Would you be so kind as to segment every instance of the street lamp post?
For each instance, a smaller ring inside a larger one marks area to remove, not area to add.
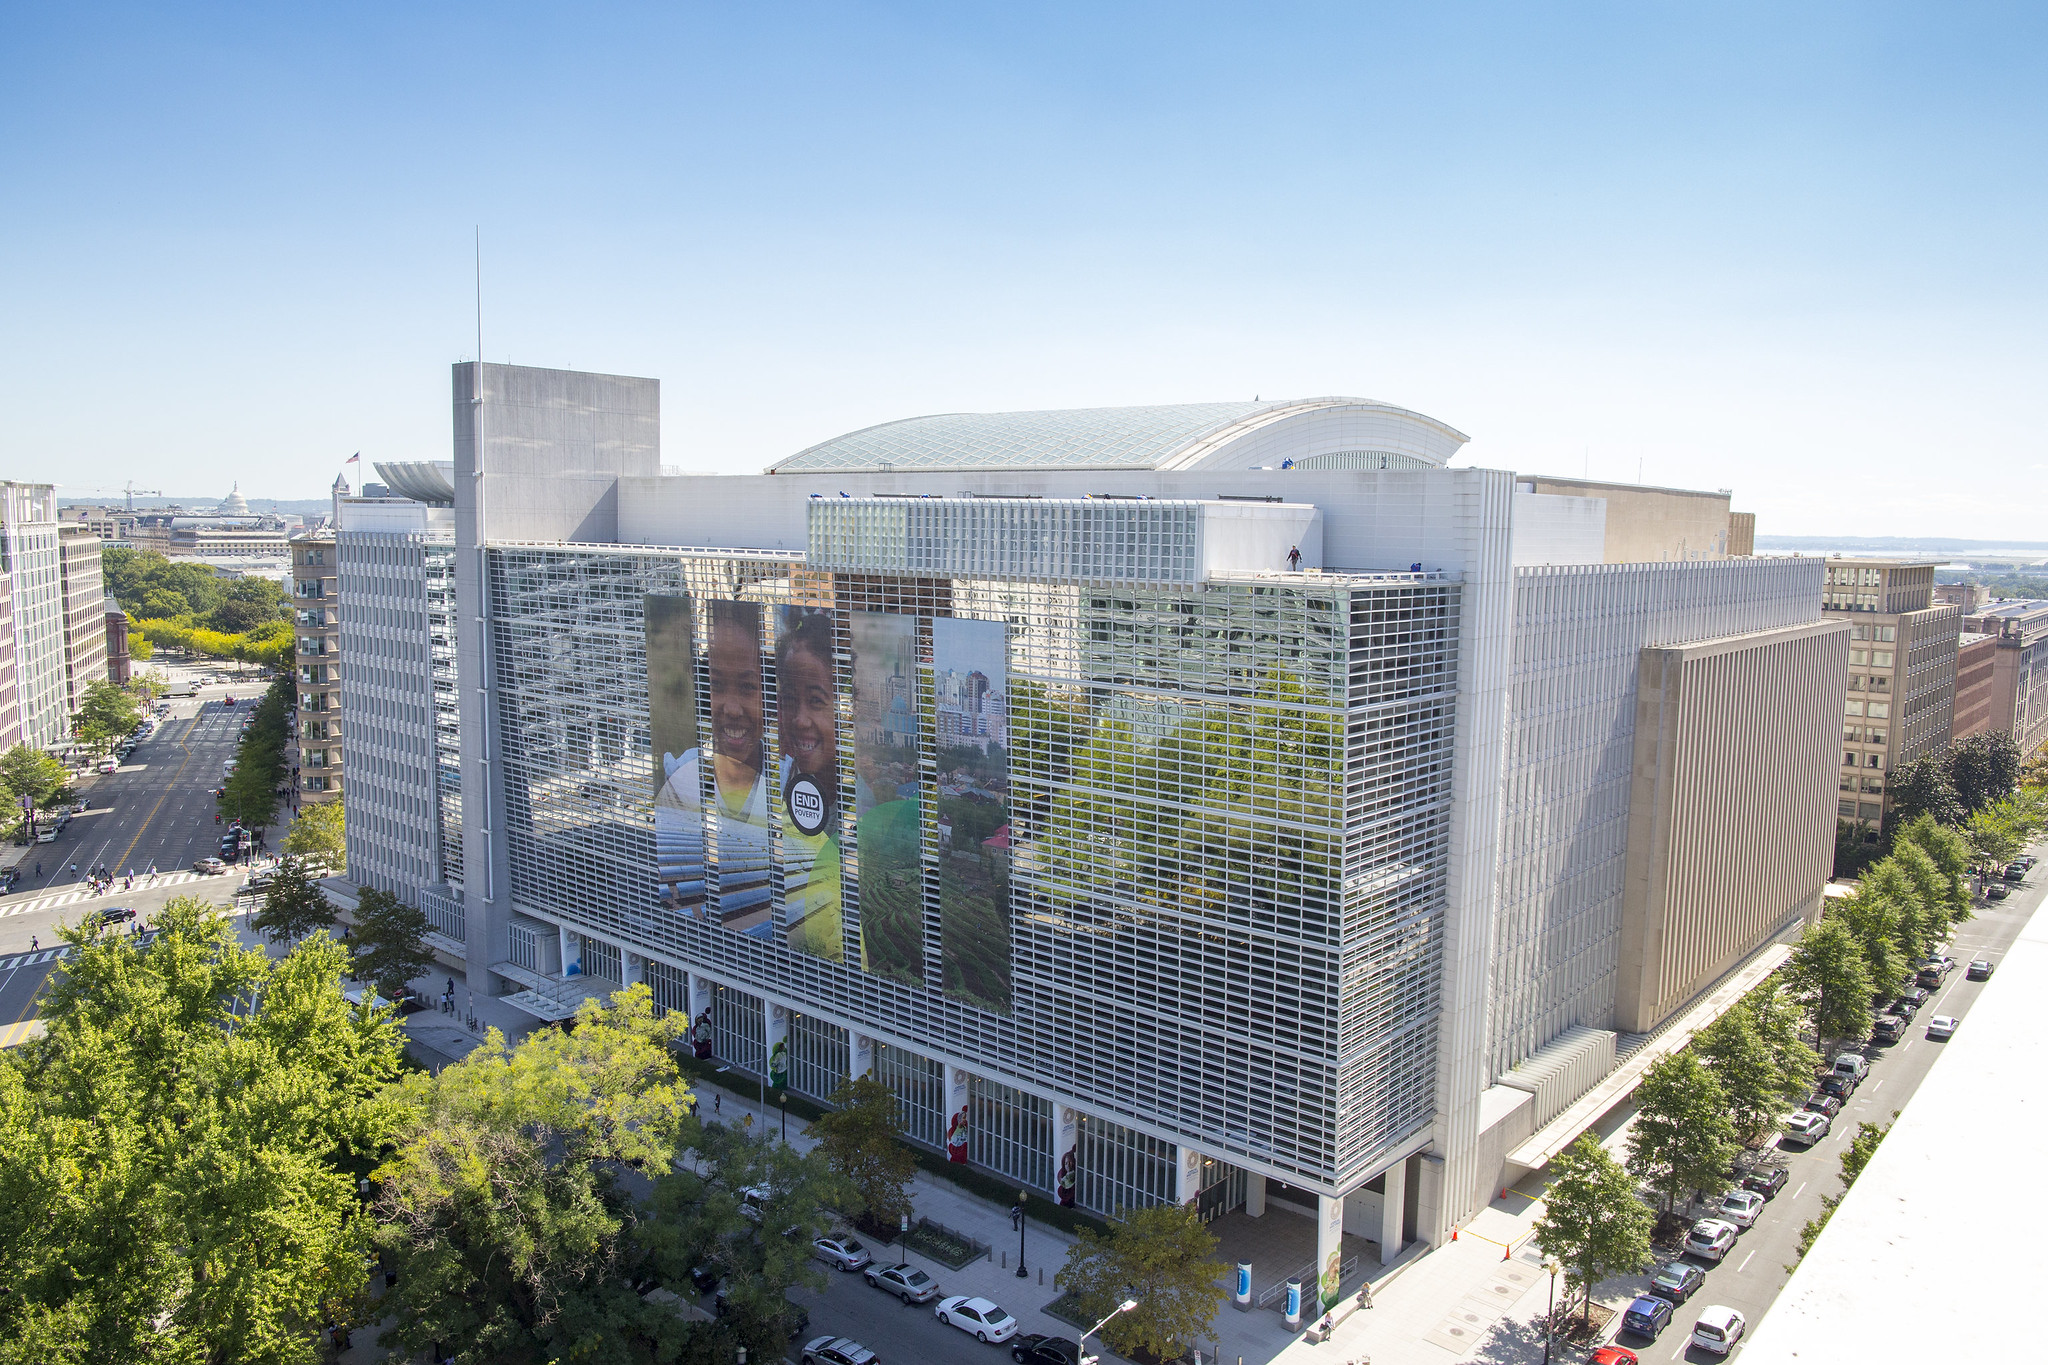
[[[1556,1277],[1562,1267],[1555,1258],[1546,1258],[1544,1265],[1550,1276],[1549,1299],[1550,1308],[1546,1315],[1544,1365],[1550,1365],[1554,1327]]]
[[[780,1112],[781,1139],[785,1146],[787,1141],[787,1124],[786,1091],[778,1091],[778,1104]]]
[[[1025,1262],[1025,1214],[1026,1192],[1021,1189],[1018,1193],[1017,1201],[1011,1212],[1014,1227],[1019,1232],[1019,1254],[1016,1272],[1017,1277],[1026,1277],[1027,1273]]]
[[[1120,1313],[1135,1309],[1138,1301],[1134,1298],[1125,1300],[1101,1320],[1082,1334],[1077,1345],[1083,1353],[1080,1357],[1079,1365],[1097,1365],[1100,1357],[1085,1355],[1085,1343],[1089,1336],[1094,1334]]]

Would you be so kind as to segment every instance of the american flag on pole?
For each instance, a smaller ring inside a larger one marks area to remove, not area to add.
[[[359,463],[360,457],[360,453],[358,452],[350,457],[343,463],[350,464]]]

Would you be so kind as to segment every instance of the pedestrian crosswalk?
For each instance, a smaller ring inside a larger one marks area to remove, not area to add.
[[[218,875],[205,875],[183,870],[159,875],[152,883],[147,877],[138,877],[133,887],[121,890],[118,878],[114,888],[102,893],[94,893],[80,886],[74,886],[11,903],[0,905],[0,917],[49,909],[90,900],[118,902],[123,895],[132,895],[152,889],[194,882],[206,882],[219,886],[225,893],[240,889],[242,879]]]
[[[73,953],[70,944],[60,944],[53,947],[41,948],[0,958],[0,972],[11,971],[17,968],[51,963],[68,957]]]

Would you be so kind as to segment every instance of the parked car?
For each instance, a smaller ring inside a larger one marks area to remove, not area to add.
[[[1984,893],[1987,899],[1995,901],[2006,899],[2010,893],[2010,888],[2002,884],[1994,883],[1988,887]]]
[[[1919,987],[1929,990],[1937,988],[1953,966],[1953,960],[1944,956],[1931,958],[1921,963],[1916,973],[1915,982]]]
[[[1652,1278],[1648,1292],[1663,1297],[1675,1305],[1682,1305],[1705,1283],[1705,1273],[1697,1266],[1685,1261],[1673,1261],[1658,1269]]]
[[[1784,1139],[1808,1146],[1812,1146],[1827,1136],[1831,1126],[1831,1121],[1828,1115],[1809,1110],[1805,1110],[1787,1117],[1784,1124]]]
[[[1869,1066],[1868,1059],[1861,1054],[1850,1052],[1846,1052],[1835,1056],[1831,1069],[1831,1074],[1852,1076],[1859,1081],[1867,1077]]]
[[[1877,1044],[1885,1045],[1897,1043],[1903,1035],[1907,1025],[1907,1021],[1895,1015],[1885,1015],[1876,1020],[1872,1027],[1872,1041]]]
[[[1935,1016],[1930,1019],[1926,1032],[1927,1039],[1937,1041],[1945,1041],[1951,1038],[1957,1029],[1959,1022],[1957,1018],[1949,1016]]]
[[[1746,1329],[1746,1320],[1740,1312],[1730,1307],[1715,1305],[1704,1310],[1695,1324],[1691,1344],[1718,1355],[1727,1355],[1739,1341]]]
[[[1609,1344],[1596,1348],[1588,1358],[1588,1365],[1640,1365],[1639,1358],[1635,1352],[1613,1344]]]
[[[119,763],[117,759],[111,757],[101,760],[96,766],[96,771],[103,775],[113,774],[118,771]]]
[[[2004,880],[2009,883],[2021,883],[2028,869],[2016,863],[2007,867],[2002,874]]]
[[[58,837],[59,831],[56,827],[48,827],[37,834],[37,843],[42,844],[54,843]]]
[[[1789,1170],[1781,1164],[1755,1167],[1742,1177],[1742,1187],[1770,1200],[1788,1182]]]
[[[1035,1333],[1017,1337],[1011,1344],[1011,1359],[1018,1365],[1078,1365],[1081,1354],[1079,1345],[1071,1339]]]
[[[871,1286],[886,1290],[898,1296],[904,1304],[923,1303],[939,1296],[941,1288],[924,1271],[905,1265],[890,1267],[869,1267],[865,1273],[866,1282]]]
[[[1717,1207],[1717,1216],[1744,1229],[1752,1227],[1767,1201],[1763,1195],[1747,1189],[1726,1192]]]
[[[224,874],[227,870],[227,865],[218,857],[206,857],[198,860],[193,864],[192,870],[196,873],[203,875],[217,875]]]
[[[1017,1320],[992,1301],[982,1297],[952,1296],[941,1301],[934,1312],[939,1322],[955,1326],[975,1336],[984,1343],[1005,1341],[1018,1332]]]
[[[1709,1218],[1700,1220],[1692,1226],[1683,1242],[1684,1252],[1718,1263],[1734,1245],[1739,1232],[1734,1225],[1720,1219]]]
[[[1992,960],[1987,957],[1978,957],[1971,962],[1966,972],[1966,979],[1976,981],[1988,980],[1995,970],[1995,965]]]
[[[819,1237],[813,1241],[813,1253],[818,1259],[843,1271],[856,1271],[870,1264],[873,1258],[864,1246],[856,1239],[849,1237]]]
[[[801,1357],[802,1365],[875,1365],[879,1358],[873,1351],[850,1338],[822,1336],[805,1343]]]
[[[1634,1299],[1624,1312],[1622,1318],[1622,1330],[1653,1341],[1657,1338],[1672,1319],[1675,1309],[1671,1302],[1661,1297],[1647,1295]]]
[[[1819,1082],[1818,1089],[1844,1100],[1852,1095],[1860,1083],[1856,1078],[1845,1075],[1830,1074]]]
[[[1916,986],[1906,988],[1894,1000],[1889,1008],[1889,1012],[1910,1020],[1925,1003],[1929,996],[1927,991]]]

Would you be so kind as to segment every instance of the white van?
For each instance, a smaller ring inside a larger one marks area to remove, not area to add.
[[[1740,1312],[1730,1307],[1715,1305],[1705,1309],[1696,1322],[1691,1338],[1691,1344],[1718,1355],[1727,1355],[1741,1338],[1746,1328],[1746,1320]]]
[[[1866,1057],[1856,1053],[1845,1052],[1836,1056],[1832,1065],[1832,1071],[1834,1075],[1851,1077],[1859,1082],[1868,1076],[1868,1061]]]

